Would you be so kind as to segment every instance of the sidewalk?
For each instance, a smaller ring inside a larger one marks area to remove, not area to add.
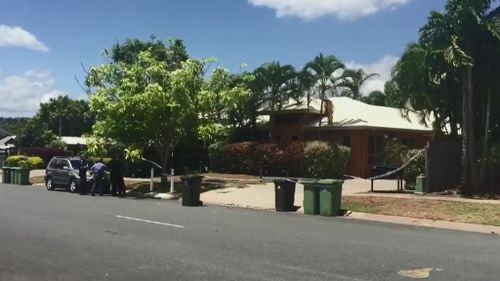
[[[201,199],[204,203],[209,204],[268,210],[274,210],[275,199],[273,183],[261,183],[259,184],[251,184],[244,188],[230,188],[214,190],[201,194]],[[436,221],[432,220],[361,213],[352,213],[345,219],[350,219],[374,221],[407,225],[465,231],[490,234],[500,234],[500,227],[494,226],[462,223],[443,221]],[[374,196],[398,198],[408,198],[420,200],[436,200],[465,202],[486,203],[500,204],[499,200],[477,200],[462,198],[451,198],[439,196],[417,196],[410,194],[384,193],[369,193],[370,181],[360,179],[346,180],[343,187],[343,196]],[[297,183],[295,194],[295,205],[299,208],[296,213],[303,213],[302,203],[303,201],[303,185]],[[386,191],[386,192],[396,190],[396,182],[392,180],[381,180],[377,182],[377,190]]]
[[[203,193],[201,196],[203,201],[212,204],[236,206],[271,210],[274,209],[275,200],[274,189],[274,184],[271,182],[262,182],[264,183],[250,184],[245,188],[234,188],[218,189]],[[362,179],[345,180],[342,192],[344,196],[354,196],[357,194],[367,193],[370,189],[370,181]],[[377,190],[388,192],[396,190],[396,181],[390,180],[379,180],[377,183]],[[303,185],[297,182],[295,193],[295,206],[302,207],[303,195]],[[302,213],[302,208],[297,211]]]

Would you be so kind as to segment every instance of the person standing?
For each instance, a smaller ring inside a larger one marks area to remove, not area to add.
[[[109,167],[111,171],[111,176],[110,174],[111,182],[111,190],[112,196],[117,196],[117,195],[121,197],[125,196],[125,187],[123,175],[123,165],[121,161],[119,159],[117,155],[109,164]]]
[[[104,195],[103,194],[103,189],[104,175],[106,166],[103,164],[103,160],[99,159],[92,167],[91,169],[94,175],[94,183],[91,191],[91,195],[95,197],[95,192],[97,188],[98,191],[100,196]]]
[[[79,191],[80,195],[85,195],[87,192],[87,175],[88,163],[86,157],[87,156],[83,156],[80,161],[79,174],[80,182],[79,187]]]

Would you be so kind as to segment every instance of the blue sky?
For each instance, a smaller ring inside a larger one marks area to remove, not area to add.
[[[361,67],[370,72],[378,72],[382,76],[367,85],[365,91],[380,89],[388,78],[390,69],[409,42],[417,39],[419,29],[424,23],[431,10],[442,10],[446,0],[178,0],[95,0],[77,1],[55,0],[46,1],[34,0],[17,0],[0,2],[0,116],[30,116],[36,111],[39,102],[58,95],[67,94],[76,99],[84,94],[73,79],[75,75],[82,80],[84,74],[80,65],[80,59],[86,66],[103,63],[101,53],[104,48],[109,48],[117,40],[122,41],[127,38],[137,38],[148,39],[151,33],[162,39],[173,37],[183,39],[191,56],[199,58],[214,57],[219,58],[219,64],[237,72],[241,64],[246,62],[249,71],[263,63],[275,60],[292,64],[299,68],[320,52],[335,55],[352,67]]]

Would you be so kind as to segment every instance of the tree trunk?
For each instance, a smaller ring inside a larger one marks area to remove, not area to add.
[[[490,151],[489,144],[489,131],[490,127],[491,107],[491,101],[492,97],[491,90],[488,86],[487,95],[486,110],[484,134],[483,145],[483,150],[481,162],[480,167],[480,172],[479,176],[480,180],[480,188],[484,188],[487,182],[487,175],[486,171],[489,163],[488,156]]]
[[[252,122],[251,120],[252,126],[252,130],[253,140],[256,141],[257,139],[257,116],[255,116],[255,113],[253,117],[252,115]]]
[[[168,180],[168,175],[170,174],[168,170],[168,160],[171,154],[172,150],[171,146],[168,146],[161,150],[160,150],[159,154],[161,162],[162,167],[161,168],[161,184],[166,184]]]
[[[467,106],[468,101],[467,80],[467,74],[464,69],[462,87],[463,85],[462,98],[462,109],[463,115],[461,132],[462,130],[462,177],[461,188],[463,193],[469,193],[471,188],[470,164],[469,157],[470,159],[469,150],[469,128],[468,123],[469,117],[468,104]]]
[[[467,66],[467,93],[468,101],[467,105],[468,107],[468,125],[469,131],[468,135],[469,141],[469,154],[471,182],[472,186],[473,192],[477,192],[479,187],[479,175],[477,165],[476,143],[474,125],[474,98],[472,70],[472,66]]]
[[[322,125],[323,113],[323,109],[324,103],[323,98],[321,98],[320,109],[320,118],[319,123],[318,136],[318,140],[321,140],[321,131]]]
[[[310,105],[310,92],[308,89],[307,94],[307,110],[308,114],[310,111],[310,107],[309,109]]]

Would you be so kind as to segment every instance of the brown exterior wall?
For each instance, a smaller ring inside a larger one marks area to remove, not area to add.
[[[300,113],[276,113],[274,119],[273,125],[271,129],[271,139],[275,141],[283,142],[287,142],[299,140],[304,140],[304,129],[316,120],[318,115],[313,113],[302,112]],[[285,124],[278,122],[285,120],[290,123]]]
[[[306,140],[304,141],[317,140],[331,141],[345,146],[347,139],[350,139],[351,155],[351,160],[346,174],[350,175],[365,178],[371,177],[369,158],[369,137],[384,137],[404,139],[410,142],[411,148],[423,148],[431,138],[431,133],[410,131],[401,131],[374,129],[324,130],[320,131],[316,130],[307,130],[313,121],[317,120],[318,114],[303,112],[305,113],[277,113],[271,128],[271,139],[275,141],[284,142],[299,140]]]

